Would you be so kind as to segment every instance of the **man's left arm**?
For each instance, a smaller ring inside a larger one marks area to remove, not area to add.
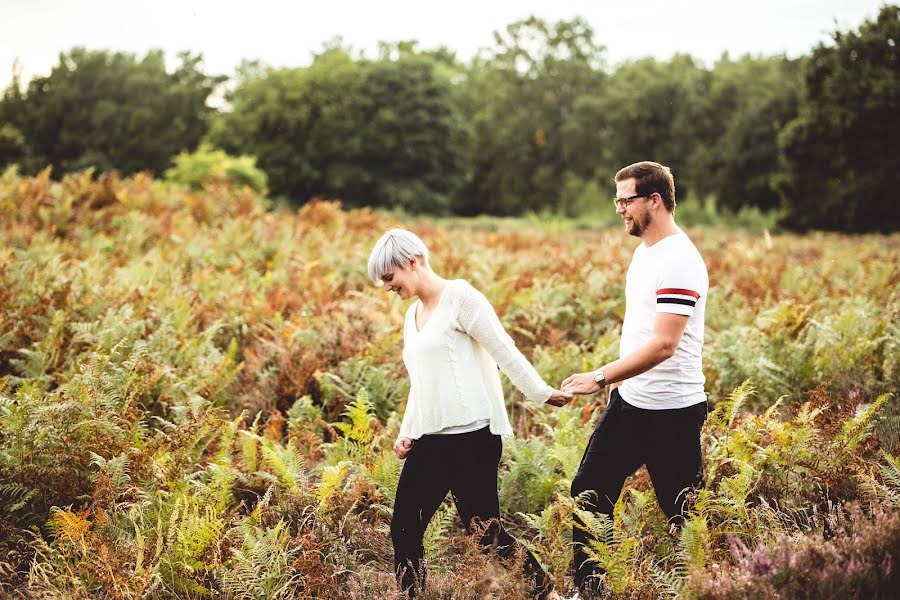
[[[648,371],[673,355],[685,331],[690,316],[666,312],[657,312],[654,319],[653,336],[649,341],[631,353],[601,367],[605,380],[605,384],[613,384]],[[573,394],[590,394],[600,390],[600,386],[595,379],[595,371],[590,372],[574,374],[562,381],[561,390]]]

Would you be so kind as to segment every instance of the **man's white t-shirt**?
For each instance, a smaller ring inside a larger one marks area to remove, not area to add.
[[[648,371],[623,381],[619,389],[621,397],[629,404],[642,409],[679,409],[706,401],[704,390],[705,378],[702,371],[702,348],[704,336],[704,314],[709,284],[707,270],[700,253],[685,233],[681,232],[667,237],[648,247],[643,243],[636,248],[626,278],[626,309],[620,346],[620,357],[628,355],[652,339],[655,313],[663,312],[690,316],[687,325],[673,356]]]

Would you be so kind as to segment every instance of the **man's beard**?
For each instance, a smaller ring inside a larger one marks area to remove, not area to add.
[[[647,229],[651,224],[652,220],[652,215],[646,212],[644,222],[640,223],[635,217],[632,217],[631,226],[629,233],[631,235],[640,238]]]

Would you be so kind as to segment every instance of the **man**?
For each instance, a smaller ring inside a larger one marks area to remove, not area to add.
[[[696,247],[675,223],[675,183],[669,168],[647,160],[621,169],[616,175],[616,211],[624,220],[626,231],[643,242],[636,248],[626,278],[626,309],[620,346],[620,358],[592,372],[571,375],[562,382],[561,391],[588,395],[611,385],[608,405],[590,439],[570,490],[574,497],[589,490],[590,500],[582,504],[585,509],[611,516],[626,478],[646,464],[660,506],[672,524],[684,522],[686,492],[701,483],[703,471],[699,432],[707,414],[701,358],[708,279],[707,269]],[[592,539],[577,525],[573,534],[575,545],[575,582],[584,597],[600,591],[599,567],[588,559],[583,547]]]

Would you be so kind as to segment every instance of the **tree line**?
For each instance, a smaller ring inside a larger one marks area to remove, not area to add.
[[[175,156],[205,144],[234,156],[251,155],[267,176],[270,193],[298,204],[314,198],[339,198],[348,206],[384,206],[418,213],[515,215],[531,211],[578,215],[610,201],[611,177],[621,165],[648,158],[670,165],[675,173],[680,201],[713,203],[718,210],[735,213],[746,207],[778,211],[786,227],[887,232],[900,229],[900,211],[890,208],[900,184],[900,154],[893,148],[900,136],[900,6],[884,6],[877,17],[852,31],[833,33],[832,40],[799,59],[725,55],[710,68],[683,54],[666,61],[647,58],[610,66],[591,26],[581,18],[551,23],[533,17],[496,31],[493,44],[467,63],[446,48],[423,49],[414,41],[383,43],[374,59],[356,55],[338,42],[325,47],[307,68],[274,68],[246,61],[231,80],[203,72],[201,56],[182,52],[175,70],[167,70],[163,53],[154,50],[142,58],[132,54],[75,48],[64,54],[48,76],[34,78],[24,86],[16,76],[0,102],[0,166],[15,163],[28,174],[52,165],[55,175],[82,169],[166,172]],[[214,109],[208,100],[225,85],[225,108]]]

